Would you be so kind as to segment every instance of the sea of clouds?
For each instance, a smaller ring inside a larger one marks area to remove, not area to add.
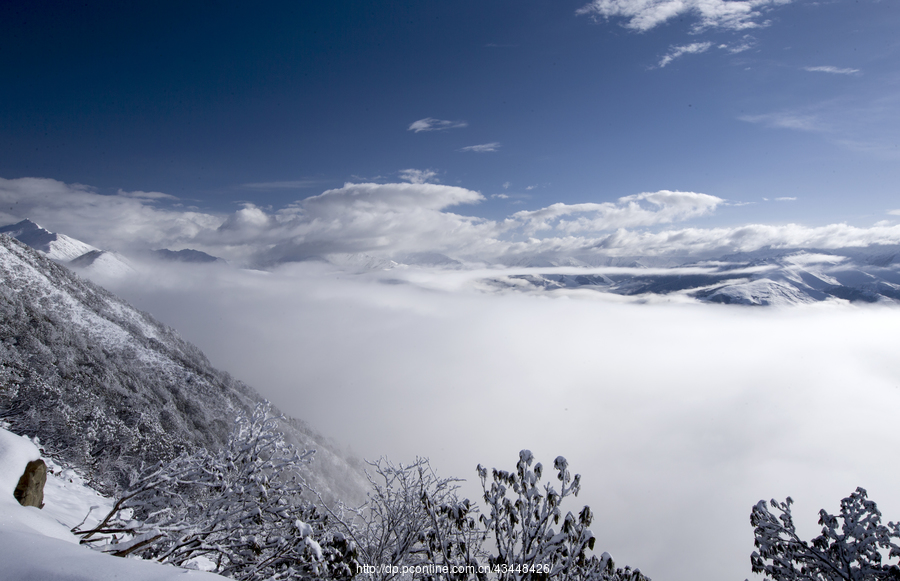
[[[684,581],[750,577],[749,556],[754,547],[749,509],[760,499],[793,497],[802,536],[815,537],[818,508],[838,511],[840,499],[864,485],[889,518],[900,519],[900,503],[894,495],[900,470],[892,459],[900,441],[895,425],[900,396],[900,365],[894,351],[900,337],[900,309],[832,303],[782,309],[672,303],[643,304],[606,301],[597,293],[558,298],[510,293],[484,293],[453,280],[441,287],[442,271],[433,271],[427,288],[401,279],[350,274],[322,264],[297,264],[262,273],[214,266],[161,272],[140,281],[120,282],[112,289],[173,325],[210,355],[212,362],[251,384],[287,412],[303,418],[369,460],[384,455],[399,463],[427,455],[440,475],[465,478],[464,495],[479,498],[476,464],[512,470],[520,449],[528,448],[549,468],[557,454],[567,457],[573,470],[583,475],[583,492],[566,507],[574,512],[587,503],[596,512],[597,548],[657,579]]]
[[[667,297],[633,299],[587,291],[527,294],[484,288],[480,269],[570,256],[705,255],[772,247],[831,248],[900,243],[900,227],[892,219],[869,227],[752,224],[701,229],[678,223],[709,215],[727,201],[701,193],[664,191],[628,195],[613,202],[553,205],[494,220],[456,214],[453,209],[483,199],[479,192],[432,183],[348,184],[277,210],[247,204],[229,215],[201,211],[160,192],[122,192],[106,196],[89,187],[36,178],[0,180],[0,222],[9,223],[27,218],[101,248],[122,251],[193,248],[230,260],[230,264],[141,264],[132,276],[102,281],[108,288],[172,326],[205,351],[213,363],[253,386],[283,409],[346,444],[356,455],[405,462],[427,455],[440,475],[464,477],[463,494],[479,497],[475,465],[513,469],[520,449],[529,448],[548,468],[562,454],[583,477],[583,491],[566,509],[594,508],[597,548],[659,580],[689,581],[750,577],[749,556],[754,547],[749,511],[759,499],[793,497],[801,536],[814,537],[819,508],[834,512],[856,486],[865,486],[889,519],[900,519],[900,503],[895,496],[900,469],[893,460],[900,438],[895,426],[900,394],[900,308],[885,306],[859,306],[837,301],[787,308],[754,308],[696,304]],[[297,260],[354,252],[387,260],[411,252],[444,254],[465,263],[452,269],[421,267],[354,273],[325,262]]]

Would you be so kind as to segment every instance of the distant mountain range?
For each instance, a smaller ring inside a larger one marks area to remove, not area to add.
[[[653,295],[680,295],[687,299],[716,303],[751,305],[786,305],[810,303],[832,299],[869,303],[881,302],[895,304],[900,302],[900,246],[873,246],[864,248],[848,248],[833,250],[781,249],[762,249],[754,252],[728,255],[714,260],[677,262],[672,259],[636,258],[616,259],[617,266],[573,266],[570,259],[556,265],[544,263],[525,268],[526,272],[486,278],[485,282],[496,287],[529,292],[551,292],[556,290],[579,289],[630,296]]]
[[[867,303],[881,302],[894,304],[900,302],[900,245],[833,249],[768,248],[701,260],[688,256],[654,256],[612,257],[599,254],[571,256],[512,259],[501,265],[500,274],[483,278],[485,288],[536,293],[566,292],[576,289],[635,297],[661,295],[692,301],[747,305],[793,305],[837,299]],[[66,235],[49,232],[28,219],[0,229],[48,256],[89,276],[120,277],[134,272],[134,268],[125,257],[113,252],[100,250]],[[391,258],[356,253],[312,256],[307,260],[324,261],[344,270],[360,273],[412,268],[435,268],[445,270],[466,270],[467,264],[442,254],[430,253],[411,253]],[[190,249],[175,251],[162,249],[147,252],[154,259],[198,264],[224,261],[208,254]]]
[[[67,237],[43,232],[30,222],[14,230],[45,250],[38,252],[13,238],[0,235],[0,417],[14,432],[38,438],[68,464],[78,468],[104,489],[113,489],[141,465],[173,457],[182,450],[199,446],[213,448],[224,444],[237,415],[251,410],[263,398],[254,390],[211,366],[201,350],[180,338],[176,332],[49,258],[64,259],[87,248],[75,261],[98,251]],[[316,459],[307,480],[328,498],[354,501],[362,498],[367,484],[355,465],[343,458],[336,447],[299,420],[289,419],[282,423],[287,439],[301,448],[317,449]]]

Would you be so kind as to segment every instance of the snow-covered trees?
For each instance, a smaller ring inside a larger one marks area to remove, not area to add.
[[[488,470],[481,465],[477,468],[488,510],[480,519],[492,536],[497,551],[488,560],[492,572],[501,580],[563,579],[570,580],[626,580],[643,581],[647,579],[637,570],[617,570],[610,556],[604,552],[602,560],[588,554],[588,550],[594,548],[595,538],[589,527],[594,517],[587,505],[576,515],[569,511],[562,517],[561,503],[568,496],[577,496],[580,489],[580,475],[571,476],[566,458],[560,456],[555,459],[554,466],[560,486],[559,492],[549,482],[542,486],[543,465],[537,462],[532,469],[534,458],[530,450],[521,450],[515,473],[494,469],[491,473],[492,480],[488,486]]]
[[[764,574],[775,581],[857,581],[900,580],[900,567],[882,563],[884,552],[890,557],[900,557],[900,547],[894,542],[900,539],[900,525],[894,523],[882,524],[880,511],[863,488],[857,488],[855,492],[841,501],[841,513],[835,516],[821,509],[819,521],[823,532],[809,543],[800,539],[796,532],[791,512],[792,499],[788,497],[785,502],[769,501],[777,514],[773,514],[762,500],[753,507],[750,519],[754,529],[756,550],[751,555],[752,572]]]
[[[187,567],[201,559],[216,571],[236,579],[253,580],[318,576],[345,578],[352,575],[353,549],[341,536],[327,532],[325,519],[310,502],[303,499],[304,483],[298,469],[312,458],[312,450],[299,453],[286,443],[268,406],[260,405],[250,417],[240,418],[226,447],[216,453],[200,450],[155,467],[138,476],[100,525],[91,530],[79,531],[83,543],[104,542],[97,548],[121,556],[134,552],[158,561]]]
[[[586,506],[576,515],[562,512],[561,503],[580,489],[580,475],[571,476],[566,460],[559,456],[554,464],[561,490],[541,482],[543,469],[528,450],[521,451],[515,472],[497,470],[477,469],[484,489],[485,513],[481,515],[477,504],[458,496],[458,479],[437,477],[426,458],[409,465],[396,465],[384,459],[371,463],[369,501],[359,508],[311,504],[303,495],[311,491],[297,470],[312,459],[312,451],[298,452],[285,441],[267,406],[259,406],[251,417],[240,418],[226,447],[216,453],[198,450],[133,476],[130,486],[96,528],[73,531],[97,549],[121,556],[132,554],[183,567],[204,566],[232,578],[249,581],[303,578],[391,580],[395,579],[524,581],[528,580],[647,581],[637,570],[617,569],[607,553],[598,559],[587,552],[594,546],[591,510]]]
[[[477,509],[467,500],[457,498],[457,479],[437,477],[427,459],[418,459],[410,465],[394,464],[383,458],[370,464],[368,475],[371,486],[369,501],[360,507],[340,507],[340,512],[332,512],[337,530],[353,540],[358,550],[359,561],[367,566],[362,574],[367,578],[381,581],[397,577],[400,571],[418,566],[437,565],[464,570],[466,565],[476,565],[482,554],[480,549],[484,536],[473,515]],[[464,579],[468,577],[454,575],[441,577],[448,579]]]
[[[369,501],[363,507],[333,513],[337,526],[357,545],[362,578],[379,581],[408,577],[413,570],[412,578],[455,581],[471,579],[504,581],[547,580],[612,581],[648,581],[638,570],[618,569],[606,552],[599,559],[588,552],[594,546],[594,536],[589,528],[593,517],[589,507],[585,507],[576,515],[570,512],[563,515],[561,504],[566,497],[576,495],[580,486],[580,475],[571,476],[566,459],[558,456],[554,464],[561,487],[559,492],[549,484],[541,485],[542,465],[536,464],[530,451],[522,450],[515,472],[491,470],[478,466],[477,471],[482,483],[486,507],[483,514],[475,502],[457,497],[456,480],[440,478],[434,474],[427,460],[420,459],[411,465],[395,465],[383,459],[371,465],[370,481],[372,485]]]

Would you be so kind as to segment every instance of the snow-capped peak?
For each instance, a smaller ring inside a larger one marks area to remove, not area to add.
[[[68,262],[90,252],[99,250],[90,245],[65,235],[52,232],[27,219],[17,223],[0,227],[0,233],[8,234],[31,247],[43,253],[53,260],[60,262]]]

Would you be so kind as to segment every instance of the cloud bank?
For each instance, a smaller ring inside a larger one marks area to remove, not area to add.
[[[282,409],[350,445],[356,453],[369,459],[385,454],[398,463],[429,455],[439,475],[465,478],[463,495],[481,498],[474,465],[513,469],[519,449],[530,448],[545,465],[561,454],[583,478],[582,492],[564,510],[594,509],[598,552],[609,551],[618,563],[636,566],[652,578],[686,581],[748,578],[753,533],[748,521],[751,506],[761,499],[793,497],[801,537],[815,537],[818,508],[838,511],[840,499],[862,484],[889,520],[900,518],[900,502],[893,493],[900,471],[891,459],[899,443],[894,414],[900,403],[896,352],[900,315],[897,309],[825,304],[788,310],[666,304],[619,304],[602,300],[551,299],[517,294],[478,294],[453,286],[454,271],[430,270],[431,285],[383,284],[380,277],[338,276],[326,264],[302,263],[283,266],[267,274],[217,267],[166,269],[112,290],[175,326],[220,366],[256,387]]]
[[[596,232],[613,229],[655,225],[680,221],[710,213],[725,200],[716,197],[699,193],[662,190],[654,193],[644,193],[620,198],[616,203],[587,203],[570,205],[558,203],[539,210],[518,212],[511,216],[513,220],[522,223],[526,231],[533,234],[539,231],[554,229],[561,232],[570,233],[590,231]]]
[[[436,176],[434,170],[401,170],[406,183],[349,183],[278,209],[264,209],[249,203],[229,215],[186,210],[165,194],[126,193],[105,196],[86,186],[36,178],[0,180],[0,222],[12,223],[29,217],[49,229],[73,236],[97,247],[126,252],[150,248],[197,249],[242,265],[259,267],[338,254],[365,254],[386,260],[412,253],[439,253],[460,261],[487,264],[509,264],[577,257],[588,262],[605,257],[674,255],[704,257],[764,248],[838,248],[900,243],[900,225],[882,221],[867,229],[840,223],[821,226],[751,224],[723,227],[697,227],[684,223],[711,215],[727,201],[710,194],[664,190],[625,196],[613,202],[571,204],[557,203],[540,209],[519,211],[499,221],[466,214],[486,199],[481,193],[461,187],[430,183]]]

